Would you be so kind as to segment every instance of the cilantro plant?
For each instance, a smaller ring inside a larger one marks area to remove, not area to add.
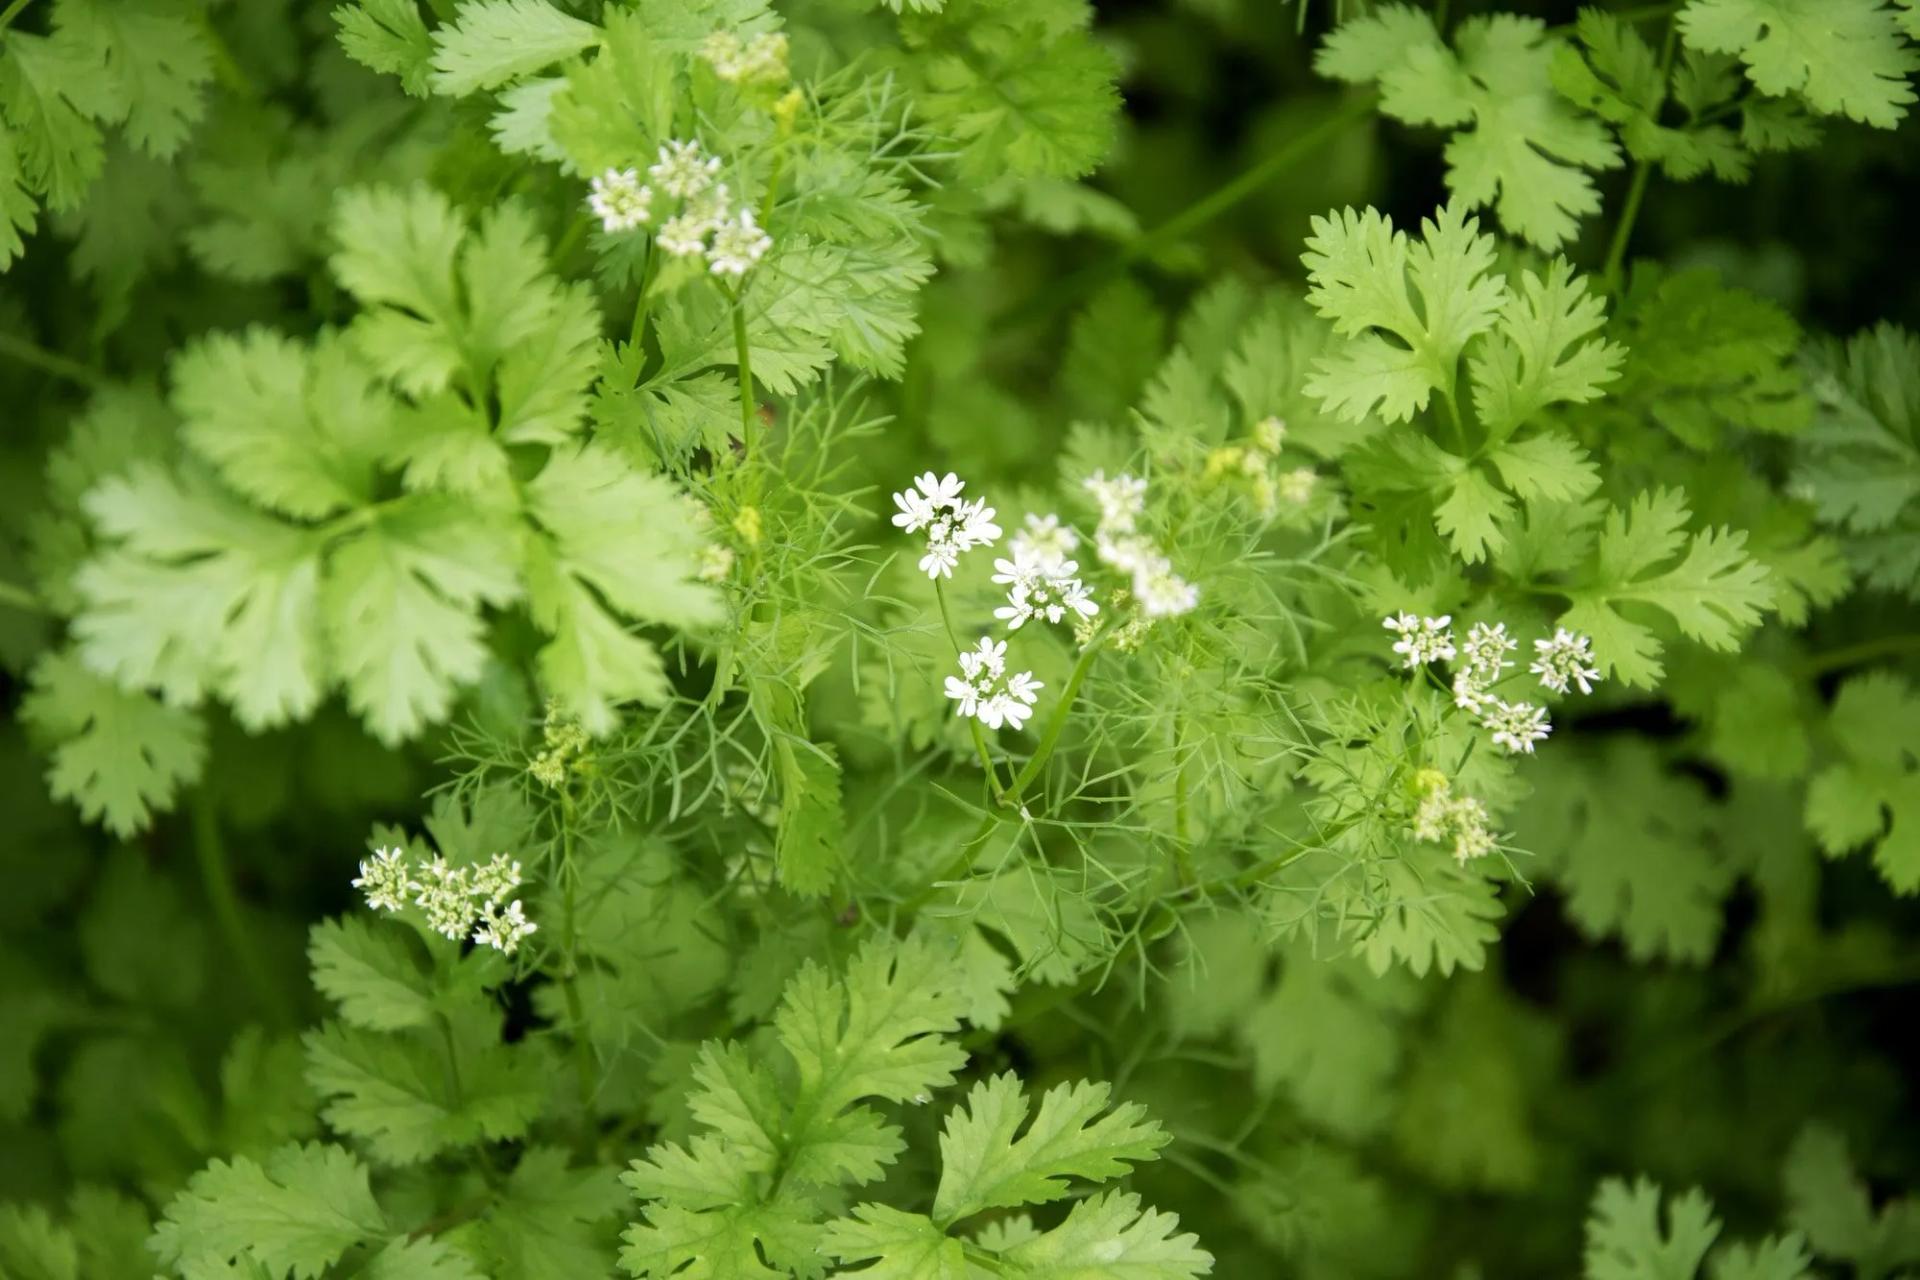
[[[1913,993],[1920,960],[1920,311],[1913,290],[1917,0],[884,0],[0,0],[0,789],[0,1280],[1153,1280],[1578,1275],[1595,1280],[1920,1276]]]

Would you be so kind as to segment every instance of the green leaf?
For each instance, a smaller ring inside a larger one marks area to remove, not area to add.
[[[529,548],[528,587],[534,621],[554,639],[539,652],[540,669],[547,688],[596,735],[613,727],[613,707],[627,701],[657,702],[669,690],[659,657],[652,644],[628,631],[621,617],[687,629],[713,624],[722,617],[720,597],[709,584],[698,581],[702,512],[663,478],[635,471],[607,446],[596,444],[556,449],[527,489],[528,513],[542,529]]]
[[[1508,436],[1547,406],[1560,403],[1583,404],[1596,399],[1617,376],[1627,350],[1603,338],[1593,338],[1605,324],[1605,304],[1587,292],[1586,283],[1563,258],[1550,262],[1544,279],[1529,269],[1521,274],[1519,288],[1506,299],[1492,338],[1478,346],[1470,361],[1475,403],[1483,425],[1497,438]]]
[[[0,1204],[0,1275],[10,1280],[80,1280],[78,1248],[72,1233],[59,1224],[41,1207],[33,1205]]]
[[[1450,204],[1422,225],[1422,240],[1412,243],[1378,211],[1345,209],[1334,217],[1315,217],[1303,259],[1311,284],[1307,299],[1347,342],[1319,361],[1306,389],[1332,412],[1356,422],[1377,410],[1390,422],[1405,421],[1428,405],[1433,390],[1452,397],[1459,356],[1470,340],[1492,327],[1507,297],[1503,282],[1490,273],[1495,263],[1495,244],[1459,204]]]
[[[149,827],[154,811],[167,811],[180,787],[200,778],[206,751],[202,724],[195,715],[167,706],[143,692],[128,692],[84,667],[72,653],[45,653],[34,666],[20,713],[25,724],[52,743],[47,782],[54,797],[76,803],[83,816],[125,839]]]
[[[147,154],[164,159],[176,155],[205,111],[202,90],[213,77],[213,50],[195,5],[188,0],[61,0],[54,12],[59,37],[79,47],[81,57],[95,65],[104,93],[89,111],[96,119],[123,125],[126,136]]]
[[[1830,721],[1831,735],[1842,757],[1813,776],[1807,794],[1806,821],[1828,858],[1838,858],[1865,844],[1873,844],[1873,861],[1888,885],[1898,894],[1920,893],[1920,738],[1913,727],[1920,722],[1920,700],[1903,678],[1886,672],[1871,672],[1849,678],[1836,694]]]
[[[545,0],[469,0],[460,7],[458,20],[433,32],[432,85],[435,92],[456,97],[495,88],[594,46],[599,41],[599,29],[560,12]]]
[[[408,945],[406,933],[353,915],[314,925],[308,950],[314,986],[338,1006],[343,1019],[354,1026],[382,1031],[429,1026],[435,1011],[434,992]]]
[[[1560,625],[1591,636],[1598,667],[1629,684],[1651,687],[1661,676],[1660,646],[1650,630],[1619,612],[1622,605],[1650,606],[1667,614],[1685,635],[1717,651],[1735,650],[1745,632],[1756,626],[1773,599],[1768,569],[1745,552],[1746,534],[1722,527],[1688,534],[1689,511],[1684,493],[1663,488],[1642,493],[1625,512],[1617,507],[1608,512],[1590,579],[1567,592],[1573,604],[1560,618]]]
[[[1618,152],[1602,124],[1576,114],[1553,89],[1552,70],[1558,43],[1539,20],[1507,14],[1468,18],[1457,26],[1451,51],[1441,40],[1429,17],[1401,4],[1392,4],[1343,25],[1315,60],[1321,74],[1352,82],[1378,81],[1383,113],[1406,122],[1457,129],[1446,149],[1447,185],[1463,211],[1493,205],[1505,229],[1549,251],[1573,238],[1580,218],[1599,210],[1599,196],[1586,170],[1605,170],[1619,164]]]
[[[1112,1191],[1076,1203],[1058,1226],[1001,1250],[999,1256],[1009,1269],[1004,1274],[1036,1280],[1077,1280],[1081,1277],[1124,1276],[1129,1280],[1187,1280],[1212,1273],[1213,1260],[1192,1233],[1177,1234],[1179,1223],[1176,1215],[1142,1207],[1139,1197],[1130,1193]]]
[[[1820,1256],[1849,1261],[1861,1276],[1886,1276],[1920,1260],[1920,1198],[1908,1196],[1890,1201],[1876,1212],[1866,1184],[1855,1172],[1843,1137],[1824,1126],[1810,1125],[1801,1131],[1788,1153],[1782,1177],[1790,1222],[1802,1232]]]
[[[1686,182],[1711,169],[1716,177],[1731,182],[1745,181],[1751,169],[1751,156],[1732,127],[1706,118],[1729,106],[1736,86],[1729,77],[1710,75],[1698,55],[1692,54],[1674,74],[1674,98],[1689,117],[1683,126],[1662,123],[1668,88],[1654,51],[1628,21],[1596,9],[1582,9],[1576,27],[1580,48],[1564,45],[1556,54],[1552,70],[1554,85],[1567,100],[1614,124],[1629,155],[1636,161],[1659,165],[1667,177]]]
[[[1587,1225],[1584,1275],[1587,1280],[1692,1280],[1721,1229],[1710,1201],[1698,1188],[1668,1202],[1663,1230],[1660,1188],[1644,1178],[1630,1185],[1619,1179],[1607,1179],[1596,1191]]]
[[[976,21],[964,32],[965,51],[935,52],[924,65],[927,88],[918,105],[928,118],[959,145],[957,164],[964,180],[980,182],[1007,175],[1075,178],[1090,172],[1111,148],[1118,111],[1117,70],[1111,55],[1083,30],[1052,31],[1044,24],[994,16]]]
[[[1150,1159],[1171,1139],[1138,1104],[1125,1103],[1109,1111],[1110,1089],[1103,1083],[1083,1082],[1058,1086],[1046,1092],[1028,1124],[1029,1106],[1018,1079],[1009,1072],[974,1085],[963,1108],[950,1113],[941,1140],[943,1170],[933,1208],[934,1218],[946,1226],[985,1210],[1045,1203],[1069,1195],[1071,1177],[1100,1183],[1127,1174],[1132,1163]]]
[[[0,114],[9,126],[0,169],[0,189],[26,190],[43,197],[49,209],[75,209],[104,164],[104,151],[100,131],[74,107],[72,92],[83,87],[113,92],[113,83],[101,67],[91,65],[84,51],[77,51],[71,43],[9,30],[0,46]],[[18,194],[6,198],[9,222],[24,229],[33,225],[27,202]]]
[[[876,1280],[972,1280],[973,1273],[961,1242],[946,1235],[943,1230],[925,1215],[908,1213],[877,1204],[857,1205],[849,1216],[829,1224],[822,1246],[842,1263],[874,1262],[856,1274]]]
[[[319,517],[373,500],[376,459],[389,428],[392,406],[341,339],[327,335],[312,348],[258,327],[239,335],[215,335],[189,348],[174,361],[172,406],[183,420],[186,439],[236,491],[270,508],[297,517]]]
[[[1740,56],[1755,87],[1763,94],[1776,97],[1795,92],[1821,113],[1842,115],[1881,128],[1895,128],[1916,96],[1906,77],[1920,66],[1920,58],[1904,39],[1896,15],[1878,0],[1692,0],[1678,15],[1679,30],[1691,48]]]
[[[430,88],[434,42],[422,19],[417,0],[354,0],[337,6],[332,12],[342,48],[356,61],[377,72],[399,76],[404,92],[416,97],[426,97]]]
[[[477,679],[487,659],[480,605],[503,605],[518,596],[520,585],[515,575],[517,529],[450,501],[419,498],[375,517],[363,533],[332,554],[323,605],[335,661],[350,704],[379,740],[394,745],[447,718],[457,689]]]
[[[484,1250],[491,1280],[573,1280],[586,1275],[603,1276],[612,1273],[615,1220],[627,1200],[613,1171],[603,1167],[570,1167],[565,1151],[537,1146],[523,1153],[494,1208],[489,1211],[483,1229]]]
[[[367,1169],[342,1147],[307,1143],[279,1148],[260,1163],[241,1157],[229,1162],[215,1160],[170,1201],[152,1239],[153,1252],[167,1265],[188,1268],[215,1268],[234,1256],[251,1259],[276,1276],[291,1275],[296,1280],[316,1280],[352,1246],[385,1233],[386,1223],[370,1191]]]

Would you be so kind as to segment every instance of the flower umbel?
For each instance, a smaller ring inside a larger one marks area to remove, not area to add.
[[[1404,668],[1411,669],[1438,661],[1452,661],[1457,652],[1449,626],[1452,616],[1422,617],[1403,612],[1384,618],[1382,625],[1400,637],[1392,646],[1392,652],[1402,655]]]
[[[370,908],[395,913],[403,908],[412,886],[408,872],[408,863],[401,847],[376,849],[372,858],[363,860],[359,864],[360,875],[351,882],[354,887],[362,890]]]
[[[1067,560],[1079,547],[1079,535],[1072,527],[1062,524],[1057,514],[1037,515],[1030,513],[1025,516],[1022,528],[1014,533],[1009,541],[1009,549],[1015,562],[1042,565]]]
[[[1043,683],[1035,680],[1029,670],[1007,677],[1005,660],[1006,644],[982,636],[975,649],[962,652],[958,659],[962,676],[945,678],[946,695],[958,703],[957,710],[960,715],[976,718],[990,728],[998,729],[1005,725],[1020,729],[1028,719]]]
[[[1492,733],[1492,741],[1512,754],[1524,753],[1532,754],[1536,743],[1543,741],[1550,735],[1551,727],[1546,710],[1527,702],[1511,703],[1492,697],[1490,708],[1483,710],[1481,724]]]
[[[514,899],[502,910],[495,901],[488,901],[482,907],[478,925],[473,934],[474,944],[492,947],[506,955],[513,955],[523,939],[537,931],[539,926],[526,918],[520,900]]]
[[[591,179],[588,203],[591,212],[600,219],[604,231],[613,234],[628,232],[648,222],[651,216],[652,188],[641,183],[637,172],[634,168],[619,169],[611,168]]]
[[[734,218],[719,223],[713,230],[712,242],[708,250],[709,269],[712,274],[741,277],[772,248],[772,239],[760,227],[750,209],[742,208]]]
[[[1582,696],[1592,693],[1592,683],[1602,678],[1593,661],[1590,638],[1561,628],[1549,639],[1535,640],[1534,645],[1537,655],[1529,670],[1538,677],[1541,685],[1553,692],[1567,694],[1570,685],[1577,685]]]
[[[719,156],[705,156],[698,140],[670,140],[659,147],[657,161],[647,169],[648,175],[670,196],[686,199],[699,195],[713,185],[721,163]]]
[[[1009,630],[1016,630],[1027,621],[1037,617],[1049,623],[1059,623],[1069,612],[1081,618],[1091,617],[1100,611],[1085,585],[1075,574],[1078,566],[1073,560],[1036,561],[1022,558],[1016,550],[1015,559],[996,559],[992,582],[1009,586],[1008,604],[995,609],[995,617],[1007,623]]]
[[[959,496],[966,484],[951,472],[942,477],[930,471],[916,478],[913,486],[892,495],[899,510],[892,518],[894,525],[910,533],[927,531],[927,550],[918,565],[930,578],[950,577],[960,555],[976,547],[991,546],[1001,536],[1001,528],[992,521],[996,511],[982,500],[970,501]]]

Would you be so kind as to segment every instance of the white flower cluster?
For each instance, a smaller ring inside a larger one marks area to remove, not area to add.
[[[995,509],[986,505],[984,499],[968,500],[960,496],[966,484],[951,472],[941,477],[930,471],[916,478],[913,486],[892,496],[899,511],[891,518],[894,525],[909,533],[927,532],[927,549],[918,566],[931,578],[950,577],[960,555],[977,547],[991,547],[1003,532],[993,521]]]
[[[959,715],[977,718],[990,728],[998,729],[1005,725],[1018,729],[1030,718],[1037,693],[1045,685],[1033,679],[1031,670],[1010,675],[1006,673],[1006,643],[982,636],[974,650],[962,652],[958,659],[962,676],[945,678],[946,695],[957,702]]]
[[[721,158],[705,154],[699,141],[670,140],[659,148],[657,161],[646,170],[653,185],[643,184],[635,168],[609,169],[591,180],[588,206],[609,235],[629,232],[652,220],[655,189],[680,203],[677,211],[660,224],[655,240],[662,250],[678,257],[704,257],[712,274],[740,278],[772,248],[772,240],[759,225],[750,206],[733,207],[727,184],[716,180]]]
[[[1099,560],[1132,576],[1132,590],[1145,616],[1152,618],[1175,616],[1189,612],[1198,605],[1199,589],[1174,572],[1171,562],[1152,540],[1136,532],[1138,516],[1144,511],[1146,481],[1124,473],[1109,479],[1102,470],[1097,470],[1081,482],[1100,511],[1094,546]]]
[[[488,946],[511,956],[522,940],[537,931],[538,925],[526,918],[521,901],[508,896],[522,884],[521,865],[498,853],[488,863],[456,868],[439,855],[419,866],[417,876],[403,849],[382,847],[359,864],[360,875],[352,881],[373,909],[397,913],[410,904],[422,912],[428,928],[453,941],[470,935],[475,945]]]
[[[717,30],[705,38],[700,47],[701,56],[711,65],[719,78],[732,83],[783,83],[788,77],[788,37],[781,33],[762,33],[744,41],[736,32]]]
[[[1546,709],[1525,701],[1509,702],[1492,693],[1504,672],[1515,664],[1505,656],[1519,647],[1502,623],[1473,625],[1463,642],[1456,644],[1449,615],[1422,617],[1403,612],[1387,617],[1382,625],[1399,637],[1392,647],[1407,670],[1442,661],[1456,663],[1451,685],[1455,706],[1476,716],[1495,744],[1512,753],[1533,753],[1536,744],[1551,735],[1551,724]],[[1537,659],[1529,668],[1544,689],[1563,695],[1576,685],[1584,696],[1602,676],[1593,662],[1590,639],[1561,628],[1551,638],[1534,641]]]
[[[1488,813],[1483,802],[1471,797],[1454,795],[1449,780],[1436,769],[1423,769],[1415,776],[1414,785],[1418,800],[1411,826],[1415,839],[1431,843],[1451,843],[1453,857],[1462,864],[1491,852],[1497,847],[1498,839],[1490,829]]]
[[[1011,559],[996,559],[992,582],[1008,586],[1008,604],[995,609],[995,617],[1007,623],[1009,630],[1015,630],[1036,617],[1057,624],[1070,614],[1079,619],[1091,618],[1100,611],[1088,588],[1077,575],[1078,563],[1066,557],[1078,546],[1078,535],[1053,515],[1027,515],[1024,528],[1010,539]]]

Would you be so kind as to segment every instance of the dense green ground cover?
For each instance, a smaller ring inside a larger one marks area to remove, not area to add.
[[[0,1208],[0,1280],[398,1280],[1558,1277],[1747,1280],[1920,1274],[1913,984],[1920,976],[1920,387],[1916,0],[1365,1],[1361,0],[14,0],[0,8]]]

